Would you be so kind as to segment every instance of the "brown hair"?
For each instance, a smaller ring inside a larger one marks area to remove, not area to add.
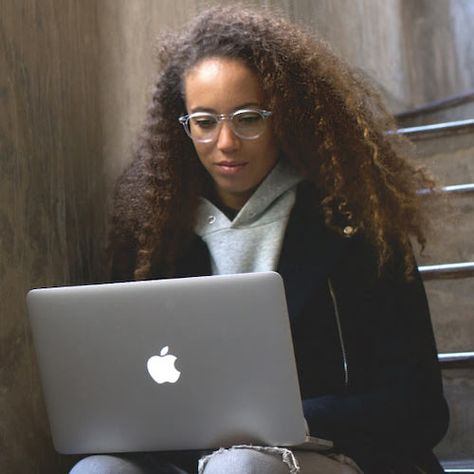
[[[178,117],[185,112],[182,85],[184,74],[205,57],[235,58],[243,62],[258,74],[272,114],[273,131],[283,154],[317,189],[327,225],[343,232],[336,222],[341,216],[360,230],[375,249],[380,270],[391,256],[393,243],[400,247],[404,255],[407,275],[414,267],[408,235],[414,235],[422,246],[425,242],[419,198],[416,193],[417,188],[432,187],[432,183],[425,174],[408,163],[403,154],[403,139],[396,134],[393,119],[386,111],[379,97],[362,77],[336,56],[324,42],[315,39],[301,28],[280,17],[238,7],[215,7],[203,13],[179,32],[163,36],[159,53],[159,73],[141,140],[133,162],[118,182],[111,240],[112,251],[129,238],[136,240],[133,250],[136,254],[134,274],[137,280],[149,276],[153,259],[170,270],[178,253],[185,246],[192,231],[199,196],[209,184],[209,178],[197,158],[193,145],[178,122]]]

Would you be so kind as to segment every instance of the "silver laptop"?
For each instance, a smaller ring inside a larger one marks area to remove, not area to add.
[[[306,433],[282,279],[276,272],[39,289],[30,291],[27,298],[30,318],[55,449],[62,453],[85,453],[206,449],[245,443],[286,446],[302,444],[310,449],[326,449],[332,444],[323,440],[308,440]]]

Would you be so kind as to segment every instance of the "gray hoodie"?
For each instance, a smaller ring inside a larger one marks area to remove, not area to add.
[[[213,274],[227,274],[266,271],[276,270],[281,250],[284,235],[290,213],[295,202],[297,184],[303,179],[285,161],[280,160],[241,209],[231,222],[226,215],[207,199],[201,198],[195,231],[206,243],[210,251],[212,270]]]

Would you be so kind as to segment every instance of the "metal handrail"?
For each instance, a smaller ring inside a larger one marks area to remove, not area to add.
[[[438,356],[438,361],[448,363],[453,362],[470,361],[474,362],[474,352],[457,352],[453,353],[439,353]]]
[[[442,369],[470,369],[474,367],[474,352],[459,352],[455,353],[438,353],[438,360],[440,364]]]
[[[466,474],[474,474],[474,467],[464,467],[466,468],[461,467],[457,468],[453,468],[447,467],[442,463],[443,467],[445,473],[449,473]]]
[[[425,188],[417,190],[417,194],[421,195],[425,195],[434,194],[437,192],[448,193],[467,193],[474,192],[474,183],[469,183],[465,184],[453,185],[444,186],[438,189],[431,189]]]
[[[460,263],[443,264],[433,265],[419,266],[418,269],[421,275],[424,279],[437,278],[456,278],[469,277],[474,276],[474,262],[464,262]]]
[[[442,192],[451,193],[458,193],[473,192],[474,190],[474,183],[468,183],[466,184],[454,185],[450,185],[442,187],[441,190]]]
[[[464,120],[433,124],[418,126],[402,128],[396,130],[396,134],[411,135],[421,135],[435,133],[440,133],[450,131],[462,130],[466,128],[474,127],[474,119],[467,119]]]

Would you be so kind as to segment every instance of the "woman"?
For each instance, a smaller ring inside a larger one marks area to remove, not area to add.
[[[447,428],[447,408],[443,398],[437,355],[425,295],[408,238],[412,234],[422,246],[425,240],[417,188],[433,187],[431,181],[402,157],[403,141],[393,132],[394,124],[371,89],[324,45],[283,19],[239,8],[224,7],[207,11],[183,30],[164,39],[160,53],[160,70],[141,143],[135,158],[118,182],[111,242],[113,280],[179,277],[276,269],[284,278],[305,415],[312,435],[333,440],[335,447],[332,457],[267,448],[222,450],[200,460],[202,472],[248,472],[357,473],[432,473],[443,472],[431,451]],[[185,457],[165,466],[159,454],[123,457],[90,457],[77,465],[72,472],[182,472],[176,467]]]

